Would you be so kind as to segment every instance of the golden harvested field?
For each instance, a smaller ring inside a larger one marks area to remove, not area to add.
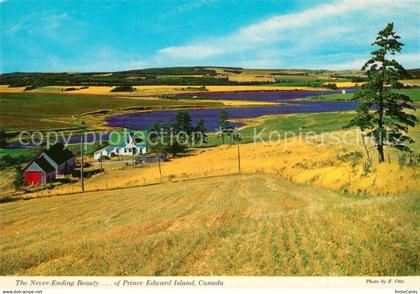
[[[316,91],[321,89],[321,88],[308,87],[296,86],[278,86],[268,85],[264,86],[256,85],[245,85],[241,86],[206,86],[207,89],[212,92],[222,92],[227,91],[225,92],[234,91],[269,91],[290,90],[312,90]],[[327,90],[329,89],[322,89],[328,91]]]
[[[295,183],[306,184],[337,191],[341,191],[349,194],[392,195],[405,192],[420,194],[419,185],[420,169],[399,166],[395,153],[390,153],[391,164],[374,164],[370,172],[364,171],[365,157],[362,145],[355,145],[356,139],[354,131],[339,132],[341,137],[349,139],[350,145],[337,144],[333,142],[336,138],[328,135],[324,135],[324,146],[316,144],[321,140],[321,136],[315,136],[306,141],[302,141],[297,137],[271,144],[260,143],[240,144],[241,168],[242,173],[257,174],[279,175]],[[237,146],[224,145],[217,147],[194,150],[189,156],[176,158],[162,164],[163,182],[175,182],[189,179],[233,174],[238,172],[237,156]],[[105,165],[105,172],[97,174],[86,180],[85,185],[87,190],[99,190],[156,183],[161,182],[158,166],[154,164],[136,167],[127,166],[123,163]],[[52,190],[46,190],[32,194],[28,194],[23,197],[33,197],[58,194],[80,192],[80,183],[62,185]],[[359,159],[351,157],[355,151],[359,151],[364,157]],[[370,154],[375,154],[372,148]]]
[[[233,81],[244,82],[252,82],[256,81],[261,82],[275,82],[275,77],[273,74],[272,76],[273,70],[254,70],[244,69],[240,70],[240,73],[236,73],[235,70],[224,69],[220,68],[214,68],[217,74],[223,76],[227,76],[229,80]]]
[[[406,194],[393,197],[363,198],[345,197],[335,192],[307,186],[293,184],[275,175],[235,175],[121,190],[52,197],[0,204],[0,240],[1,252],[0,275],[288,275],[322,275],[339,276],[343,275],[402,276],[419,274],[419,245],[418,218],[419,196]]]
[[[420,86],[420,79],[412,79],[410,80],[401,80],[400,82],[405,85],[409,86],[413,86],[418,87]]]
[[[109,92],[114,88],[110,86],[89,86],[89,88],[63,92],[62,89],[73,87],[79,87],[77,86],[51,86],[38,88],[33,90],[27,91],[24,93],[48,93],[72,95],[82,94],[83,95],[106,95],[121,96],[122,94],[125,96],[151,96],[165,94],[190,93],[204,91],[198,86],[193,86],[183,85],[179,86],[167,85],[146,85],[144,86],[137,86],[133,87],[138,91],[132,92]],[[256,85],[231,85],[227,86],[219,85],[214,86],[206,86],[207,90],[211,92],[251,91],[267,91],[290,90],[320,90],[320,88],[293,86],[278,86],[268,85],[264,86]],[[10,88],[6,85],[0,85],[0,93],[19,93],[24,92],[24,87]]]
[[[0,85],[0,93],[20,93],[24,91],[25,87],[8,87],[8,85]]]
[[[336,84],[337,87],[340,88],[354,87],[358,87],[364,84],[363,82],[337,82],[333,81],[330,83]]]

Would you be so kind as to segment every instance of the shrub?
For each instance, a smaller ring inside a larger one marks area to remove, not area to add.
[[[74,91],[79,90],[77,88],[73,87],[68,87],[70,88],[66,88],[62,91]]]
[[[0,196],[0,203],[4,203],[9,202],[17,201],[21,198],[17,197],[5,196]]]
[[[135,91],[135,87],[134,89],[133,86],[129,85],[126,85],[122,86],[116,86],[115,88],[111,89],[110,93],[111,92],[131,92]]]
[[[371,167],[369,162],[365,162],[363,166],[363,175],[366,175],[370,173],[371,171]]]
[[[23,163],[28,162],[31,160],[31,156],[29,155],[22,155],[15,157],[13,157],[9,155],[5,155],[0,158],[0,170],[13,166],[20,165]]]
[[[28,85],[30,86],[26,86],[24,90],[25,91],[27,91],[32,90],[37,88],[37,86],[33,85]]]
[[[24,176],[23,171],[20,167],[16,167],[16,169],[15,178],[13,182],[13,186],[15,189],[16,190],[20,190],[24,185]]]
[[[342,155],[337,155],[337,157],[340,161],[347,162],[351,162],[353,167],[354,166],[363,158],[363,153],[359,151],[351,151],[353,152],[346,153]]]
[[[6,130],[4,128],[0,128],[0,147],[3,148],[7,146],[7,139]]]
[[[336,90],[337,89],[337,85],[334,83],[329,83],[325,85],[325,87],[331,89]]]

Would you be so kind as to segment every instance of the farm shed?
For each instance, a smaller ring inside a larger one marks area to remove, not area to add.
[[[57,143],[52,146],[47,150],[43,152],[40,156],[44,158],[49,162],[49,164],[53,166],[56,171],[56,177],[62,177],[66,174],[70,173],[74,170],[75,162],[75,157],[73,153],[69,150],[61,143]]]
[[[30,185],[37,185],[44,184],[50,182],[54,180],[56,175],[55,169],[45,158],[41,157],[36,159],[29,164],[24,170],[24,176],[25,184]]]

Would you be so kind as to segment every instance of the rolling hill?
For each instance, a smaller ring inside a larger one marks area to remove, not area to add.
[[[1,275],[299,275],[374,275],[419,275],[418,232],[415,228],[418,223],[419,198],[410,194],[388,197],[360,198],[346,197],[336,192],[288,182],[276,175],[232,175],[218,177],[119,190],[50,197],[0,204],[1,263],[0,270]]]

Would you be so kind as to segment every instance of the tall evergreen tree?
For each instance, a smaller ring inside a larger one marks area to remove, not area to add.
[[[228,124],[228,120],[229,118],[228,113],[224,110],[220,112],[219,117],[219,126],[221,130],[222,128],[222,130],[227,128]]]
[[[185,111],[177,111],[176,115],[175,120],[172,126],[173,127],[174,135],[178,136],[183,143],[188,144],[193,141],[192,140],[192,134],[194,129],[192,125],[192,120],[190,115],[189,112]]]
[[[7,143],[7,141],[6,130],[4,128],[0,128],[0,146],[1,148],[6,147]]]
[[[398,41],[401,38],[393,31],[394,27],[393,23],[389,23],[386,28],[379,32],[375,41],[371,45],[379,47],[371,53],[371,58],[363,65],[362,70],[367,76],[367,83],[362,86],[355,94],[353,99],[361,103],[356,111],[356,115],[350,122],[348,126],[356,126],[367,133],[366,135],[373,138],[377,149],[379,162],[384,162],[384,146],[389,146],[406,151],[410,151],[408,144],[415,142],[407,135],[408,127],[415,125],[416,119],[414,115],[405,112],[406,108],[416,110],[412,104],[413,102],[408,96],[394,92],[388,87],[394,85],[398,85],[398,80],[408,75],[405,69],[394,59],[390,59],[390,55],[392,56],[401,51],[402,43]]]
[[[162,149],[161,154],[171,154],[172,156],[176,156],[181,153],[185,153],[187,150],[187,143],[184,139],[184,142],[180,142],[178,135],[180,130],[177,125],[176,127],[174,123],[167,122],[162,125],[161,132],[162,142],[158,143],[158,147]]]
[[[192,120],[190,114],[186,111],[177,111],[174,124],[173,125],[174,130],[177,132],[182,131],[188,133],[186,134],[190,134],[191,133],[193,129],[192,124]]]
[[[229,117],[227,112],[224,109],[219,115],[219,135],[222,139],[222,143],[224,144],[224,139],[225,135],[229,134],[230,132],[231,127],[228,121]]]
[[[148,144],[150,152],[158,154],[164,154],[164,147],[161,141],[162,131],[162,129],[159,122],[157,121],[152,124],[152,125],[148,131],[148,140],[149,140]]]
[[[202,118],[201,117],[195,128],[194,139],[197,144],[198,141],[202,141],[199,143],[207,143],[207,137],[208,137],[206,133],[207,131],[205,125],[204,119]]]

